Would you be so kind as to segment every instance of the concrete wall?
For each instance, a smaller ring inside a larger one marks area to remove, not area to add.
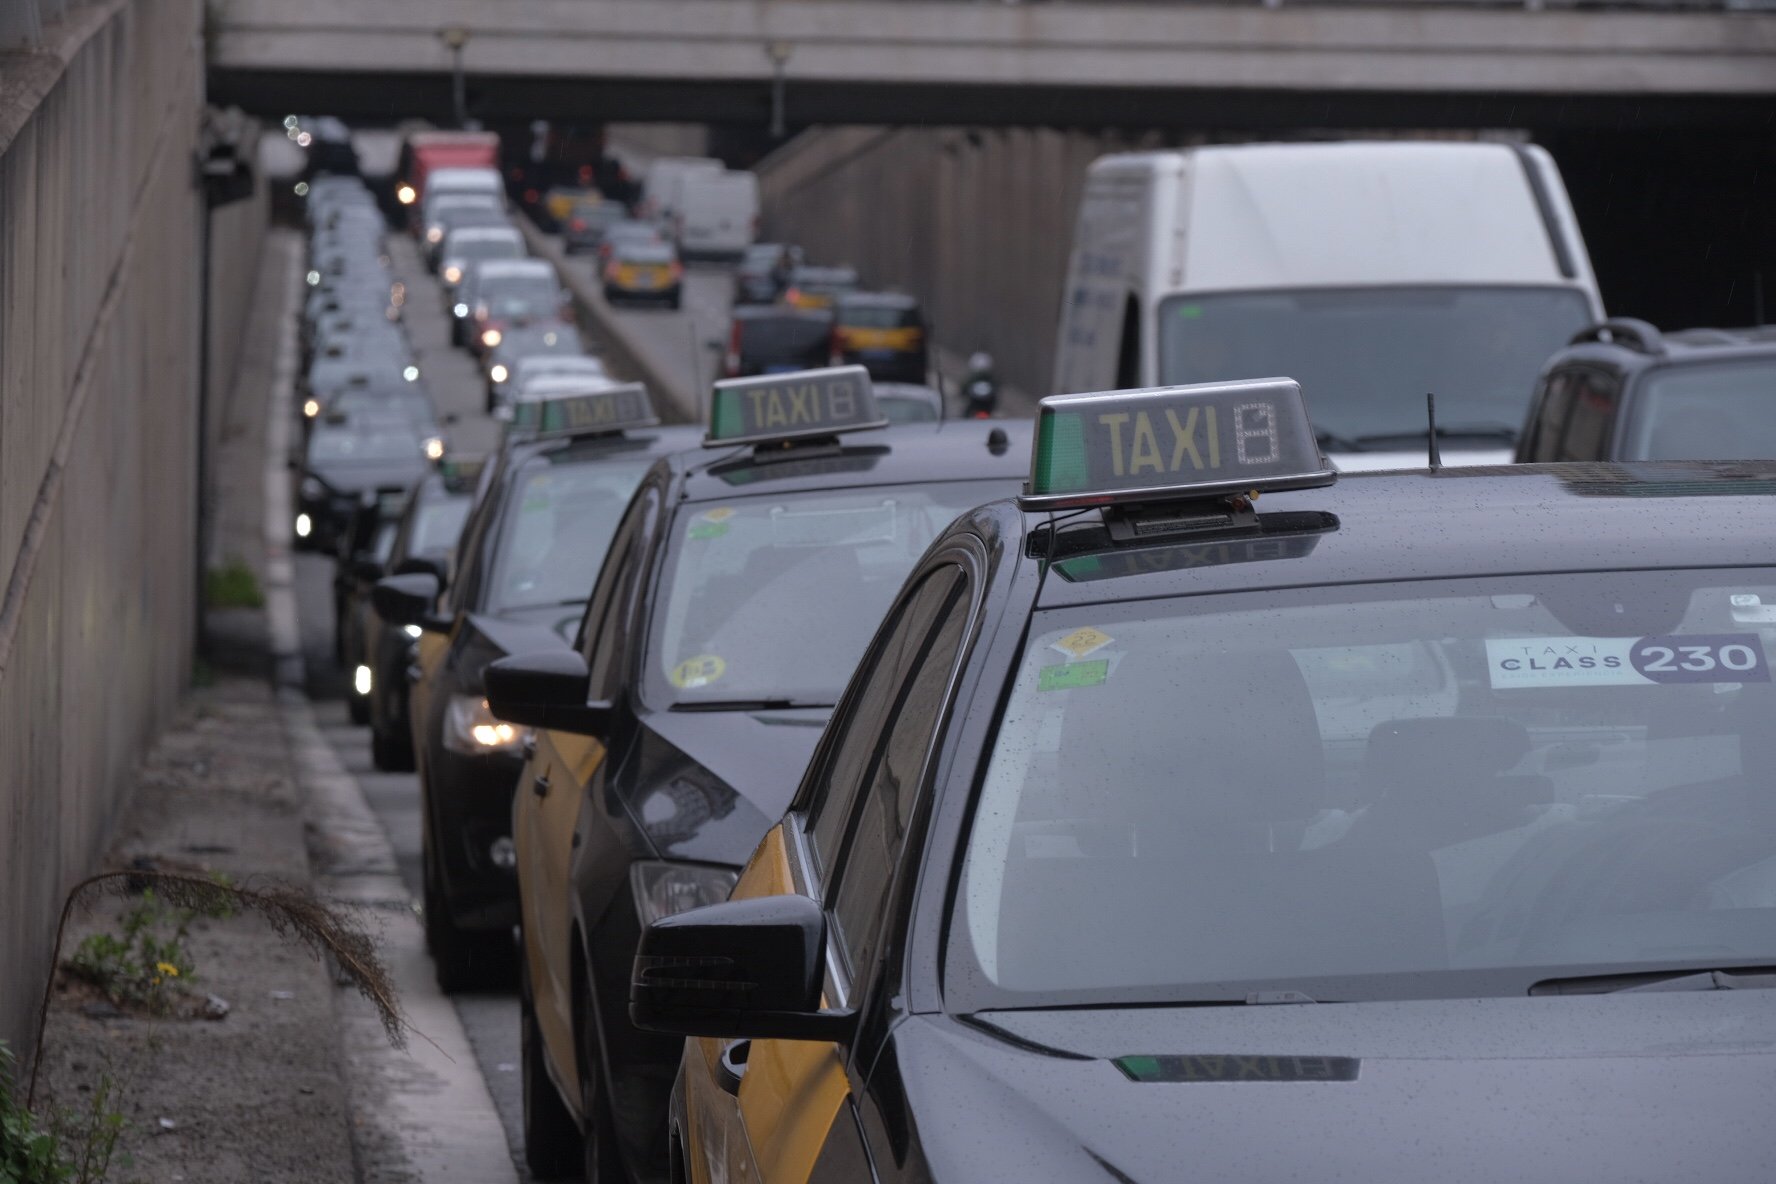
[[[871,286],[901,289],[922,298],[939,346],[959,356],[983,348],[994,356],[1002,379],[1025,393],[1048,394],[1053,342],[1072,226],[1087,164],[1100,154],[1142,145],[1142,139],[1036,129],[917,129],[835,128],[807,132],[759,164],[766,238],[801,243],[815,262],[854,264]]]
[[[130,785],[134,762],[173,709],[189,677],[197,604],[196,500],[203,204],[193,166],[204,95],[201,0],[103,0],[46,26],[40,50],[8,59],[0,69],[33,85],[0,94],[0,376],[0,629],[0,1036],[20,1045],[30,1033],[63,891],[93,866]],[[217,273],[236,286],[249,277],[257,246],[255,215],[248,206],[226,216]],[[220,330],[213,368],[231,368],[242,289],[216,293]]]

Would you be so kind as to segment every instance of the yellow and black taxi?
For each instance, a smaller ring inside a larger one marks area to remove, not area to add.
[[[752,856],[729,901],[653,921],[640,941],[629,1012],[643,1029],[689,1035],[670,1124],[674,1180],[792,1182],[1548,1181],[1767,1178],[1776,1142],[1766,1118],[1776,1097],[1776,594],[1776,463],[1459,468],[1333,478],[1293,381],[1280,379],[1045,399],[1024,496],[969,512],[935,540],[891,602],[782,819]]]
[[[921,384],[926,381],[930,366],[926,330],[919,304],[913,297],[897,293],[857,292],[840,295],[833,301],[832,365],[856,364],[864,366],[876,381]]]
[[[550,1179],[584,1169],[590,1179],[654,1178],[665,1171],[668,1100],[683,1041],[633,1028],[626,1009],[638,934],[649,921],[726,897],[749,853],[782,811],[883,608],[934,537],[960,512],[1016,491],[1029,424],[886,424],[863,371],[855,367],[721,382],[715,389],[706,449],[664,458],[649,471],[620,525],[572,650],[511,658],[488,669],[487,693],[496,718],[540,729],[513,807],[523,938],[522,1020],[526,1150],[533,1174]]]
[[[408,675],[412,750],[421,788],[424,925],[439,984],[447,992],[502,981],[511,975],[517,906],[510,824],[512,799],[527,734],[492,717],[481,685],[487,664],[506,655],[568,644],[618,521],[638,484],[659,456],[697,443],[701,435],[693,428],[662,427],[642,386],[616,386],[594,393],[568,395],[530,405],[533,417],[514,427],[481,486],[455,552],[447,588],[434,570],[386,577],[373,590],[373,605],[388,626],[419,626],[417,662]]]
[[[604,297],[611,303],[657,302],[670,309],[680,308],[684,271],[675,246],[669,242],[622,241],[614,244],[601,272]]]

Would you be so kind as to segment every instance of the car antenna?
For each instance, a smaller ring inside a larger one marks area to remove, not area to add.
[[[1428,428],[1427,434],[1428,448],[1428,467],[1433,471],[1440,469],[1441,465],[1435,410],[1435,393],[1426,393]]]

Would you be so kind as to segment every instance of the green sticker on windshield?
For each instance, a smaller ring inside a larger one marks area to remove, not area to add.
[[[1109,667],[1108,659],[1046,666],[1040,669],[1038,691],[1068,690],[1098,685],[1106,681]]]
[[[730,528],[729,523],[724,522],[693,522],[688,533],[688,538],[692,540],[703,540],[717,538],[727,534]]]
[[[1181,306],[1177,312],[1178,319],[1201,319],[1203,312],[1202,306],[1197,304],[1187,304]]]

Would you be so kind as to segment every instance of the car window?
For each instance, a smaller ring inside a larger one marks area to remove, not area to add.
[[[1549,375],[1539,403],[1535,421],[1531,428],[1532,439],[1528,442],[1527,459],[1533,462],[1555,460],[1567,416],[1570,409],[1574,389],[1573,370],[1562,370]]]
[[[1750,459],[1776,456],[1776,419],[1769,411],[1776,393],[1776,356],[1753,359],[1654,368],[1646,373],[1630,406],[1630,419],[1623,459]]]
[[[1612,428],[1614,423],[1619,385],[1616,379],[1601,371],[1587,368],[1573,371],[1571,405],[1561,438],[1559,460],[1580,461],[1607,459]]]
[[[683,507],[672,527],[650,634],[644,693],[654,706],[766,700],[819,707],[835,704],[887,608],[929,543],[964,510],[1016,491],[1016,481],[992,480],[845,490],[822,489],[771,496],[757,495]]]
[[[600,571],[597,590],[589,609],[581,640],[581,651],[591,670],[590,688],[594,698],[612,698],[626,673],[622,657],[627,651],[624,641],[629,623],[633,620],[632,601],[638,581],[644,577],[648,559],[643,549],[652,534],[662,498],[657,486],[645,486],[631,503]]]
[[[487,608],[491,612],[566,606],[587,601],[618,521],[651,461],[646,457],[602,457],[595,460],[561,460],[558,453],[548,464],[538,466],[519,476],[497,547]]]
[[[1297,990],[1318,1001],[1523,995],[1541,979],[1707,960],[1709,965],[1762,965],[1776,959],[1776,695],[1768,653],[1776,638],[1776,570],[1537,575],[1212,595],[1037,612],[984,769],[956,898],[945,977],[953,1008],[1244,999],[1256,991]]]
[[[968,616],[963,574],[953,566],[928,576],[883,655],[882,673],[894,669],[894,699],[884,720],[860,718],[859,723],[877,736],[849,824],[849,832],[835,869],[837,884],[831,895],[838,939],[855,981],[872,965],[894,873],[919,793],[928,756],[940,722]],[[875,731],[885,723],[885,733]]]

